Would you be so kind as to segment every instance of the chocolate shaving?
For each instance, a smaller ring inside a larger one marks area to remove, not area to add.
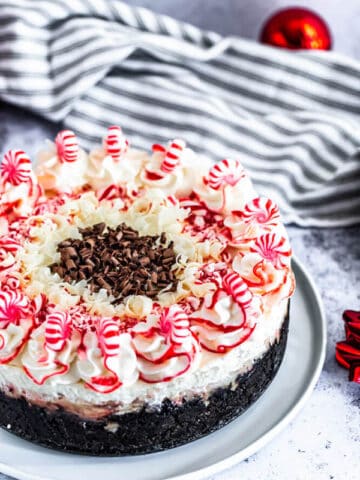
[[[158,293],[165,288],[169,291],[175,291],[177,286],[177,280],[172,270],[176,257],[172,242],[168,243],[165,232],[158,236],[141,236],[137,232],[123,223],[114,229],[106,227],[105,223],[100,223],[89,228],[81,229],[82,239],[67,239],[58,244],[57,250],[60,254],[60,262],[50,265],[51,273],[56,273],[65,281],[71,283],[86,280],[91,292],[97,292],[101,289],[105,289],[107,293],[115,297],[114,303],[118,305],[127,295],[145,295],[153,299],[157,297]]]

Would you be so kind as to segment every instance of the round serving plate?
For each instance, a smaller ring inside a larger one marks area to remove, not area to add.
[[[0,471],[22,480],[62,480],[76,476],[90,480],[106,479],[113,480],[124,478],[131,480],[197,480],[234,465],[257,451],[268,442],[294,418],[310,395],[320,374],[324,362],[326,341],[326,325],[321,301],[311,278],[299,261],[295,259],[293,263],[297,284],[296,292],[291,302],[289,339],[284,360],[273,382],[260,399],[245,413],[236,420],[220,430],[204,438],[181,447],[154,454],[131,457],[107,458],[97,458],[61,453],[36,446],[1,430],[0,435]]]

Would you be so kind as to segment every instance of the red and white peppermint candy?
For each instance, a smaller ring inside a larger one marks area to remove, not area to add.
[[[165,173],[169,173],[173,172],[176,167],[180,164],[181,156],[187,144],[182,140],[176,139],[171,142],[171,144],[166,150],[165,156],[161,164],[161,170]]]
[[[129,142],[124,135],[120,126],[109,126],[107,134],[104,140],[104,148],[107,154],[109,155],[116,161],[120,160],[121,157],[126,154],[129,146]]]
[[[40,313],[38,312],[43,311],[47,304],[47,298],[45,294],[44,293],[40,293],[42,294],[38,294],[35,298],[32,299],[32,305],[35,314]]]
[[[3,272],[9,269],[13,268],[16,263],[16,262],[15,258],[11,252],[9,252],[2,248],[0,248],[0,272]]]
[[[256,222],[263,225],[270,226],[274,226],[278,224],[280,219],[280,215],[278,207],[271,199],[265,198],[263,197],[259,197],[252,200],[245,206],[243,211],[239,212],[235,212],[246,222],[244,223]]]
[[[48,308],[48,301],[46,296],[44,293],[40,293],[42,294],[38,294],[35,298],[33,298],[31,302],[31,306],[33,310],[35,322],[38,326],[39,325],[45,321]]]
[[[79,151],[78,143],[75,135],[72,131],[68,130],[63,130],[58,133],[55,139],[55,142],[58,156],[61,163],[68,162],[66,163],[71,163],[76,161],[78,157]]]
[[[0,248],[3,249],[8,252],[15,253],[18,251],[21,245],[19,241],[10,236],[6,235],[0,237]]]
[[[286,238],[275,233],[267,233],[262,235],[255,240],[253,245],[251,246],[250,251],[260,254],[264,259],[270,261],[275,267],[280,268],[286,265],[285,258],[290,257],[292,252],[287,239]]]
[[[64,312],[54,312],[46,315],[45,338],[45,344],[47,348],[56,352],[60,352],[64,348],[66,341],[70,338],[72,330],[72,325],[71,318],[69,314]]]
[[[20,280],[16,277],[13,275],[8,275],[5,280],[3,287],[4,290],[12,290],[12,291],[16,290],[20,288]]]
[[[207,214],[208,210],[205,204],[202,202],[198,200],[194,200],[187,198],[180,200],[180,207],[185,209],[189,209],[191,214],[192,213],[193,213],[200,216],[203,216]]]
[[[181,344],[185,338],[187,338],[190,334],[190,329],[189,331],[190,323],[188,317],[184,311],[179,305],[173,305],[165,308],[162,313],[159,320],[159,330],[161,335],[165,337],[167,343]]]
[[[223,287],[226,292],[231,295],[234,300],[241,308],[246,308],[252,303],[253,295],[249,289],[248,286],[241,276],[235,272],[228,272],[223,278]]]
[[[100,318],[97,328],[97,334],[100,348],[104,356],[107,357],[115,356],[119,353],[120,345],[119,337],[120,333],[119,323],[113,319],[109,318]]]
[[[167,202],[172,206],[178,206],[179,202],[177,198],[173,195],[170,195],[166,197]]]
[[[31,161],[24,151],[20,150],[9,150],[4,156],[1,165],[0,170],[3,183],[8,183],[14,186],[29,182],[31,177],[32,171]]]
[[[207,182],[209,186],[213,189],[217,190],[221,187],[225,185],[235,186],[239,181],[239,180],[245,176],[245,173],[240,163],[236,160],[224,159],[213,166],[209,171]]]
[[[5,290],[7,291],[0,291],[0,329],[4,329],[11,323],[17,324],[23,319],[28,318],[30,313],[29,304],[29,299],[19,292],[15,291]]]

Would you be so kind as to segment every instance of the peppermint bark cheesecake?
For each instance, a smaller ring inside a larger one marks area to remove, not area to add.
[[[0,208],[0,422],[2,427],[27,440],[56,449],[95,455],[118,455],[148,453],[184,444],[214,431],[239,415],[255,402],[274,378],[283,357],[287,339],[289,298],[294,290],[294,279],[290,264],[291,248],[276,205],[269,199],[258,196],[239,161],[227,159],[215,164],[196,154],[179,139],[165,146],[153,145],[151,153],[131,149],[120,127],[109,127],[102,146],[88,154],[79,148],[75,134],[64,130],[39,155],[34,172],[30,160],[23,151],[13,150],[6,153],[1,164]]]

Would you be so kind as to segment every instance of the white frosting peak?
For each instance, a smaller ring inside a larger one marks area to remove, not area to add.
[[[88,169],[88,156],[83,150],[79,149],[78,153],[77,160],[73,162],[61,162],[57,152],[56,144],[48,141],[48,148],[39,152],[36,164],[36,172],[39,182],[46,191],[71,192],[75,189],[80,188],[86,184],[86,176]]]

